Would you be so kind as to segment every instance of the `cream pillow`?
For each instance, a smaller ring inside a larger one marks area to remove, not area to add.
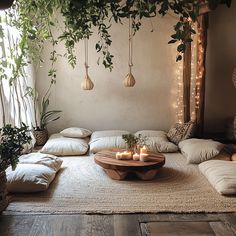
[[[59,158],[55,156],[49,154],[45,154],[37,152],[38,153],[32,153],[24,155],[22,155],[19,159],[19,163],[22,164],[41,164],[51,168],[56,171],[58,171],[59,170],[61,166],[63,161]]]
[[[166,153],[173,152],[177,152],[178,150],[178,146],[177,146],[173,143],[172,143],[168,140],[166,132],[162,131],[150,130],[143,130],[135,133],[136,137],[137,136],[140,134],[147,137],[147,142],[148,150],[152,152],[162,152]]]
[[[173,143],[169,142],[167,138],[159,137],[148,137],[147,142],[148,150],[152,152],[159,152],[168,153],[177,152],[178,150],[178,146],[177,146]]]
[[[221,194],[225,195],[229,195],[236,194],[236,162],[232,161],[212,160],[199,164],[199,168],[201,172],[208,180],[213,187]]]
[[[189,139],[182,141],[179,143],[179,147],[183,155],[187,158],[187,162],[189,163],[196,164],[206,161],[218,155],[223,148],[224,146],[222,143],[208,139]]]
[[[121,136],[113,136],[111,137],[104,137],[98,138],[91,140],[89,144],[90,144],[90,151],[91,153],[95,153],[103,150],[115,148],[125,149],[126,148],[126,144],[124,140],[123,140]]]
[[[86,153],[88,149],[88,144],[86,140],[77,138],[70,138],[64,137],[60,134],[53,134],[49,139],[45,145],[43,147],[40,152],[59,156],[71,156],[82,155]]]
[[[137,131],[135,134],[137,137],[140,133],[142,136],[151,137],[161,137],[166,138],[167,136],[166,132],[162,131],[152,130],[141,130],[143,131]]]
[[[7,190],[10,192],[18,193],[27,192],[34,192],[45,191],[53,180],[56,174],[56,171],[44,165],[38,164],[18,164],[15,170],[13,172],[10,166],[6,171],[7,181]]]
[[[124,134],[129,134],[130,132],[123,130],[105,130],[103,131],[97,131],[93,132],[91,136],[91,140],[103,137],[121,136]]]
[[[60,134],[61,134],[65,137],[78,138],[85,138],[91,135],[92,133],[91,131],[83,128],[73,127],[69,128],[67,128],[61,131]]]

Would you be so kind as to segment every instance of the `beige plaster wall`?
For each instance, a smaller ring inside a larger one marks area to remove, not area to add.
[[[178,66],[175,61],[176,52],[175,46],[167,45],[176,18],[170,16],[163,18],[158,17],[152,20],[155,32],[151,33],[151,23],[148,19],[143,22],[144,26],[140,32],[138,32],[134,39],[134,62],[133,73],[136,79],[136,84],[134,88],[124,88],[122,82],[128,70],[128,32],[127,21],[123,25],[113,25],[111,31],[113,42],[111,50],[114,55],[114,68],[112,72],[105,69],[102,65],[98,66],[96,62],[98,56],[94,48],[97,38],[96,33],[89,42],[90,47],[89,52],[90,68],[89,73],[95,85],[94,90],[90,91],[83,91],[80,86],[84,75],[84,53],[83,42],[77,47],[78,64],[74,70],[68,65],[66,59],[60,57],[57,63],[57,82],[51,94],[51,108],[64,110],[61,119],[53,123],[49,128],[51,132],[56,132],[66,127],[73,126],[85,127],[93,130],[112,129],[126,129],[131,131],[135,131],[143,129],[158,129],[167,130],[176,121],[175,109],[172,107],[176,100],[176,90],[177,86],[176,73]],[[44,65],[37,72],[37,88],[41,96],[44,93],[49,82],[47,75],[49,67],[49,56],[50,46],[46,43],[43,55],[45,61]],[[57,49],[62,54],[66,51],[61,43]]]
[[[225,6],[221,6],[216,10],[210,14],[210,18],[208,36],[207,64],[206,95],[205,126],[206,132],[223,132],[225,128],[225,123],[227,119],[236,115],[236,90],[233,85],[231,78],[233,69],[236,67],[236,2],[232,0],[232,5],[230,9]]]

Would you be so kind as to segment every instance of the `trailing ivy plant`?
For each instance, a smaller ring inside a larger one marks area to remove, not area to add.
[[[192,41],[189,37],[189,33],[195,33],[191,23],[196,22],[201,1],[197,0],[129,0],[125,1],[121,0],[44,0],[16,0],[12,7],[7,13],[11,20],[9,23],[19,29],[21,33],[21,41],[19,44],[20,52],[15,59],[15,65],[13,69],[13,79],[19,74],[22,66],[27,62],[42,62],[41,53],[45,40],[51,41],[53,48],[50,59],[52,66],[48,74],[51,79],[52,83],[55,83],[56,75],[54,64],[57,59],[56,47],[59,41],[64,41],[67,52],[65,55],[68,59],[68,61],[74,68],[76,61],[75,44],[86,38],[90,38],[91,34],[98,33],[99,39],[95,46],[96,50],[100,54],[98,64],[101,60],[103,65],[111,70],[113,67],[113,56],[109,51],[112,41],[109,31],[112,24],[117,23],[123,24],[124,19],[131,17],[133,20],[134,33],[141,28],[143,18],[151,18],[157,15],[165,16],[170,11],[178,17],[178,21],[173,27],[173,31],[169,43],[177,43],[177,53],[176,60],[182,60],[182,55],[185,50],[187,42]],[[63,17],[63,26],[58,22],[57,17],[60,13]],[[218,4],[220,0],[210,0],[204,2],[214,2]],[[56,31],[57,37],[52,33]]]

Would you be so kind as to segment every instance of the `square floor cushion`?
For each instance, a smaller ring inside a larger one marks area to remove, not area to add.
[[[92,133],[91,137],[91,141],[95,139],[105,137],[109,137],[122,136],[124,134],[129,134],[130,132],[123,130],[104,130],[102,131],[96,131]]]
[[[178,151],[178,146],[168,140],[166,132],[162,131],[150,130],[143,130],[135,133],[136,136],[141,135],[144,137],[147,137],[147,142],[148,150],[152,152],[161,152],[165,153],[176,152]]]
[[[20,157],[19,162],[14,172],[10,166],[6,171],[7,181],[7,188],[9,192],[19,193],[28,192],[36,192],[45,191],[53,180],[57,172],[60,168],[62,163],[61,159],[51,155],[38,153],[32,153],[30,154],[24,155]]]
[[[179,143],[179,147],[183,155],[187,158],[187,162],[193,164],[198,164],[205,161],[209,160],[217,156],[224,147],[224,144],[221,143],[210,139],[189,139],[182,141]]]
[[[236,194],[236,162],[232,161],[214,160],[210,160],[199,164],[199,168],[202,174],[207,178],[210,183],[220,194],[225,195],[229,195]]]
[[[72,138],[64,137],[63,135],[59,134],[52,134],[49,139],[40,151],[41,153],[45,153],[54,155],[59,156],[71,156],[84,155],[87,151],[89,147],[88,145],[88,141],[86,139],[76,138]]]
[[[92,153],[96,153],[103,150],[111,149],[116,148],[123,149],[127,148],[127,146],[125,142],[122,138],[121,136],[112,136],[110,137],[103,137],[92,139],[89,144],[90,146],[90,152]]]

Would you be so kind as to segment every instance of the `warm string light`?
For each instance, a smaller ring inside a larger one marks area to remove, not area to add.
[[[203,56],[204,49],[202,45],[201,35],[201,31],[202,30],[198,29],[197,38],[197,48],[198,52],[197,65],[198,71],[196,73],[196,83],[195,100],[195,106],[196,110],[200,108],[199,106],[200,104],[200,90],[201,82],[203,74],[203,71],[201,66],[203,63]]]
[[[191,92],[190,103],[191,119],[193,122],[196,118],[196,113],[195,111],[196,103],[199,103],[199,92],[197,96],[196,91],[196,87],[197,83],[199,86],[199,83],[196,77],[196,66],[197,60],[196,56],[197,52],[196,49],[197,39],[196,35],[192,35],[192,37],[193,41],[191,45],[192,49],[191,64]],[[196,29],[195,30],[196,32]]]
[[[176,110],[176,118],[178,123],[183,123],[183,80],[183,63],[179,62],[178,65],[178,67],[176,71],[177,81],[177,97],[176,104],[174,106]]]

